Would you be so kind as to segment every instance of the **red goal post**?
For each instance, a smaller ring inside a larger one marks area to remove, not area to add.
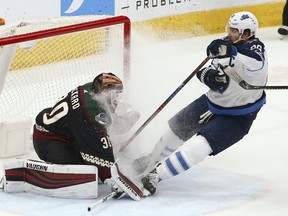
[[[10,139],[5,134],[12,128],[24,127],[23,136],[18,134],[19,139],[12,141],[19,145],[22,140],[27,138],[27,120],[32,124],[38,112],[47,107],[52,106],[57,99],[61,96],[79,85],[92,81],[96,75],[102,72],[112,72],[123,79],[125,88],[129,91],[130,64],[130,48],[131,26],[129,18],[125,16],[117,16],[113,17],[105,16],[72,16],[15,23],[8,25],[0,26],[0,130],[0,159],[1,157],[23,154],[23,152],[13,153],[9,150],[9,152],[3,153],[4,149]],[[10,127],[11,124],[17,125],[14,127]],[[8,126],[3,130],[4,125]],[[10,142],[9,146],[14,146]]]

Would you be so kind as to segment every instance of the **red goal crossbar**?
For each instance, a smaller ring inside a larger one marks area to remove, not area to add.
[[[0,46],[3,46],[11,44],[34,40],[66,34],[70,33],[75,32],[83,31],[99,27],[112,26],[110,25],[124,24],[124,65],[125,65],[124,70],[124,77],[128,78],[130,71],[130,56],[131,34],[131,22],[129,18],[125,16],[114,16],[116,17],[111,17],[93,21],[61,27],[38,31],[32,32],[34,33],[29,33],[0,38]]]

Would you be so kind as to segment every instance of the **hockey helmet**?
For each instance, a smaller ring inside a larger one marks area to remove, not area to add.
[[[123,84],[121,80],[115,75],[112,73],[101,73],[95,78],[92,84],[92,88],[95,93],[102,93],[103,91],[110,90],[118,90],[122,91],[123,89]]]
[[[250,30],[250,37],[256,34],[256,32],[258,28],[258,21],[256,17],[251,12],[245,11],[243,12],[234,13],[231,17],[230,17],[226,26],[226,29],[230,28],[229,27],[233,28],[238,29],[240,37],[241,38],[245,30]]]
[[[111,73],[100,73],[94,80],[92,84],[92,88],[93,92],[99,95],[101,94],[104,98],[110,109],[114,112],[121,98],[122,93],[123,89],[123,84],[122,82],[115,74]]]

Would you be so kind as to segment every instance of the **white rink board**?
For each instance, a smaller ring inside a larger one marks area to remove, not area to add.
[[[113,10],[115,15],[126,15],[133,21],[131,22],[150,20],[150,19],[187,13],[217,9],[250,5],[262,4],[263,3],[283,2],[283,0],[243,0],[239,1],[223,0],[129,0],[131,1],[123,0],[114,0],[114,6]],[[21,20],[32,20],[44,18],[58,17],[61,16],[61,2],[66,0],[24,0],[1,0],[0,17],[5,18],[6,22],[9,23],[17,22]],[[73,0],[70,7],[79,7],[81,10],[81,5],[86,3],[87,0]]]

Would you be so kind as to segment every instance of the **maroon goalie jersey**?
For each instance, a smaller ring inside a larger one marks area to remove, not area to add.
[[[111,124],[111,117],[109,113],[100,102],[92,98],[91,91],[91,83],[88,83],[83,86],[80,86],[70,92],[65,96],[62,97],[53,107],[45,109],[38,114],[36,118],[36,122],[33,137],[35,139],[54,139],[73,145],[75,149],[79,151],[85,163],[95,165],[99,168],[110,168],[114,162],[114,158],[112,146],[108,136],[106,128]]]

